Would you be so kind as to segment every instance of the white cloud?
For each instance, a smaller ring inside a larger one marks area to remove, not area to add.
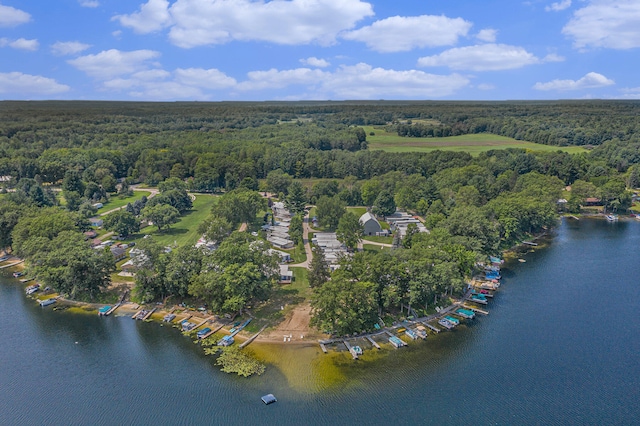
[[[100,4],[98,0],[79,0],[79,4],[83,7],[90,8],[96,8],[100,6]]]
[[[477,87],[480,90],[491,90],[495,89],[495,86],[491,84],[483,83],[482,84],[478,84]]]
[[[566,58],[557,54],[553,53],[552,53],[545,56],[542,61],[545,62],[561,62],[565,61]]]
[[[437,98],[450,95],[469,84],[469,80],[465,77],[455,74],[448,76],[429,74],[422,71],[412,70],[401,71],[389,69],[375,68],[365,63],[361,63],[353,66],[343,66],[333,73],[316,69],[302,68],[287,70],[281,70],[255,71],[248,73],[249,79],[238,84],[237,88],[242,91],[272,89],[280,89],[294,85],[304,85],[303,94],[296,96],[289,96],[288,99],[312,98],[317,99],[378,99],[383,98],[392,99],[405,98],[409,99],[424,98]]]
[[[574,12],[573,17],[562,30],[563,34],[573,38],[575,47],[581,49],[589,47],[600,47],[616,49],[628,49],[640,47],[640,3],[636,0],[591,0],[590,4]]]
[[[146,4],[141,5],[139,12],[128,15],[118,15],[113,17],[112,20],[118,20],[122,26],[132,28],[135,32],[143,34],[161,30],[170,24],[171,19],[168,8],[170,3],[166,0],[149,0]]]
[[[83,43],[77,41],[61,42],[59,41],[51,45],[51,50],[54,55],[62,56],[67,55],[72,55],[83,51],[91,47],[91,45]]]
[[[538,82],[532,87],[537,90],[548,91],[552,90],[559,91],[565,91],[598,88],[612,85],[616,83],[599,73],[591,72],[578,80],[562,80],[558,79],[544,83]]]
[[[437,55],[419,58],[418,65],[423,67],[442,66],[446,66],[455,70],[486,71],[504,70],[520,68],[527,65],[535,64],[541,62],[538,58],[521,47],[501,44],[483,44],[481,45],[469,46],[458,48],[449,49]]]
[[[15,94],[22,95],[26,94],[43,95],[51,95],[65,92],[71,89],[66,85],[57,83],[54,79],[34,75],[26,74],[19,72],[12,72],[10,73],[0,73],[0,93],[5,94]]]
[[[323,68],[327,67],[331,64],[330,63],[324,59],[320,59],[315,57],[311,57],[304,59],[300,59],[300,62],[305,65],[311,66],[312,67]]]
[[[175,72],[175,80],[180,83],[186,85],[209,89],[222,89],[232,87],[236,85],[236,80],[233,78],[216,69],[210,69],[194,68],[184,69],[178,68]]]
[[[358,21],[373,14],[372,5],[362,0],[292,0],[288,1],[276,0],[267,1],[243,0],[176,0],[169,8],[167,0],[148,0],[136,14],[114,16],[123,26],[131,28],[140,33],[147,33],[159,30],[166,26],[170,26],[169,38],[172,43],[183,48],[226,43],[233,40],[250,41],[264,41],[287,45],[296,45],[314,43],[325,45],[333,43],[339,32],[353,28]]]
[[[31,19],[31,15],[28,13],[10,6],[0,5],[0,27],[12,27],[29,22]]]
[[[38,50],[39,46],[39,43],[37,39],[33,39],[29,40],[21,38],[9,43],[12,48],[23,50],[34,51]]]
[[[482,29],[476,36],[476,38],[482,41],[492,43],[496,41],[498,31],[494,29]]]
[[[91,76],[104,79],[108,79],[117,76],[124,75],[149,69],[149,61],[158,57],[160,53],[156,51],[146,50],[141,50],[126,52],[112,49],[93,55],[82,56],[72,60],[67,60],[68,63]]]
[[[0,38],[0,47],[4,47],[8,46],[15,49],[32,51],[36,51],[39,47],[39,43],[37,39],[28,40],[23,38],[18,39],[13,41],[6,38]]]
[[[551,5],[545,7],[545,11],[561,11],[566,9],[570,7],[573,1],[569,0],[560,0],[562,1],[552,3]]]
[[[624,88],[620,90],[623,94],[615,98],[622,99],[640,99],[640,87],[636,87],[634,88]]]
[[[294,85],[316,85],[326,79],[331,74],[317,69],[301,68],[280,71],[276,69],[272,69],[265,71],[253,71],[248,73],[248,80],[238,84],[238,89],[244,91],[270,89],[279,89]]]
[[[404,17],[396,16],[377,21],[371,25],[352,31],[347,32],[342,35],[344,39],[364,42],[370,49],[380,52],[392,52],[407,51],[418,48],[453,45],[457,42],[458,38],[467,34],[473,24],[461,18],[449,18],[445,16],[421,15],[423,16]]]

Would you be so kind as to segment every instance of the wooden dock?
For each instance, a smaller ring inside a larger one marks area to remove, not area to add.
[[[210,316],[212,317],[207,318],[198,324],[193,327],[190,331],[195,330],[202,326],[206,323],[214,319],[214,316]]]
[[[256,339],[262,331],[264,331],[267,327],[269,325],[265,324],[259,331],[244,342],[239,346],[241,349],[247,346]]]
[[[380,350],[381,348],[378,343],[377,343],[369,336],[365,336],[368,341],[377,349]]]
[[[21,284],[22,283],[26,283],[30,281],[34,280],[34,278],[23,278],[25,279],[20,279]]]
[[[538,244],[534,242],[527,241],[523,241],[522,244],[533,246],[537,246]]]
[[[138,311],[131,316],[132,319],[136,319],[136,317],[143,311],[141,310]]]
[[[352,355],[353,359],[356,360],[358,359],[358,356],[354,349],[351,346],[345,339],[343,342],[346,347],[351,355]]]
[[[115,305],[105,313],[104,312],[104,316],[108,316],[114,312],[121,306],[121,303],[119,303]]]
[[[146,314],[142,319],[142,320],[146,320],[150,318],[152,314],[156,311],[156,308],[154,308]]]
[[[22,260],[9,264],[0,266],[0,269],[8,268],[14,266],[18,265],[24,262],[24,260]]]
[[[462,306],[467,309],[471,310],[474,312],[479,313],[484,315],[488,315],[489,313],[490,312],[481,309],[464,304]]]
[[[189,320],[192,316],[191,314],[187,314],[184,318],[181,318],[178,322],[177,318],[175,319],[177,323],[181,323],[181,322]]]
[[[441,330],[438,328],[425,321],[425,322],[422,323],[428,328],[436,333],[439,333]]]
[[[319,343],[322,350],[325,354],[329,352],[328,351],[326,347],[323,343]]]

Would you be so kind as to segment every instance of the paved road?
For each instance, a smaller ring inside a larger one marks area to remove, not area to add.
[[[312,259],[313,253],[311,247],[311,243],[309,239],[309,232],[313,231],[309,225],[309,217],[307,212],[303,220],[303,241],[305,249],[306,257],[306,261],[296,264],[290,265],[290,267],[302,267],[310,269],[310,263]]]

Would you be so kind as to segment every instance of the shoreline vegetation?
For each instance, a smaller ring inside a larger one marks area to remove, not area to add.
[[[278,346],[325,343],[356,358],[381,344],[400,347],[411,340],[454,327],[481,312],[499,285],[499,267],[490,258],[522,242],[530,249],[538,244],[534,238],[553,228],[561,215],[609,214],[608,221],[638,210],[640,179],[640,102],[583,101],[579,102],[439,102],[183,103],[54,102],[0,103],[0,247],[26,260],[26,275],[50,290],[31,288],[32,297],[60,297],[55,310],[67,305],[72,312],[117,305],[116,313],[162,322],[166,315],[187,334],[210,327],[201,337],[239,346],[247,339]],[[247,360],[239,375],[262,370]],[[220,361],[229,364],[240,361],[235,349]],[[526,262],[517,248],[512,259]]]

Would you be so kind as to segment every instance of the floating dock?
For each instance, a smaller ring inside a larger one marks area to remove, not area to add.
[[[328,351],[326,347],[323,343],[319,343],[322,350],[324,354],[328,353]]]
[[[423,323],[426,327],[430,329],[436,333],[439,333],[441,330],[438,328],[425,321]]]
[[[381,349],[381,348],[378,343],[377,343],[369,336],[365,336],[368,341],[377,349]]]
[[[259,335],[263,331],[267,328],[267,325],[264,325],[259,331],[244,342],[238,347],[243,348],[247,346],[256,339]]]
[[[343,342],[345,346],[348,350],[352,356],[354,360],[358,360],[358,356],[356,352],[349,343],[345,340]]]

